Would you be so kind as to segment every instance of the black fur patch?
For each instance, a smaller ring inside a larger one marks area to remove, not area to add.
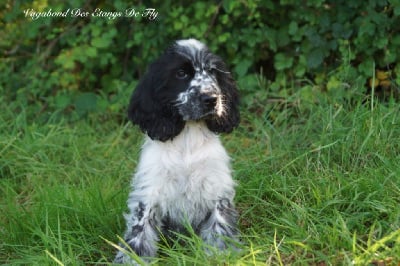
[[[213,54],[206,47],[200,50],[196,50],[195,53],[187,47],[176,44],[166,50],[163,55],[150,66],[147,72],[140,82],[132,95],[128,111],[128,117],[132,122],[140,127],[142,131],[154,140],[166,141],[174,138],[184,129],[185,122],[176,105],[176,101],[178,94],[188,89],[195,72],[194,68],[209,66],[213,66],[214,68],[211,73],[217,82],[223,96],[225,112],[223,116],[212,115],[204,118],[209,129],[216,133],[230,133],[239,123],[240,117],[238,108],[239,100],[238,91],[235,83],[230,73],[221,58]],[[187,79],[176,79],[176,73],[181,69],[190,69],[186,71],[189,75]]]

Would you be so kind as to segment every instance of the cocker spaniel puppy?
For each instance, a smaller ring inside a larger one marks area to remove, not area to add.
[[[235,182],[231,178],[230,160],[218,137],[218,133],[230,133],[238,124],[240,118],[238,108],[238,92],[234,81],[221,58],[210,52],[204,44],[194,39],[178,40],[169,48],[152,64],[131,97],[128,113],[129,120],[139,126],[146,136],[128,200],[129,213],[125,215],[127,228],[123,239],[137,255],[143,258],[155,257],[160,234],[169,235],[173,232],[184,233],[189,224],[205,243],[223,250],[228,247],[227,239],[237,239],[238,231],[236,227],[237,215],[233,203]],[[115,263],[136,263],[126,252],[119,251],[115,258]],[[128,248],[121,243],[121,247]]]

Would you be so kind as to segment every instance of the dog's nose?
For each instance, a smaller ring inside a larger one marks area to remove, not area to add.
[[[203,104],[209,108],[214,108],[216,105],[217,101],[217,97],[212,95],[204,94],[200,96],[200,99]]]

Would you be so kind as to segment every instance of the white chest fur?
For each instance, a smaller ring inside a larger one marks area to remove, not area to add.
[[[153,141],[148,137],[144,143],[138,167],[133,182],[133,190],[130,197],[139,198],[152,206],[159,208],[162,214],[179,220],[186,219],[192,223],[198,221],[213,207],[218,199],[225,198],[232,200],[234,196],[234,182],[231,177],[231,173],[228,156],[217,135],[208,130],[205,123],[188,123],[182,132],[172,140],[167,142]]]

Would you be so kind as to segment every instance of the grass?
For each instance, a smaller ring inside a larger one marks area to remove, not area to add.
[[[232,158],[235,178],[238,182],[236,204],[241,214],[240,223],[243,239],[242,251],[237,253],[205,255],[201,240],[194,236],[181,236],[181,241],[162,245],[157,265],[343,265],[354,264],[397,265],[400,261],[400,109],[396,103],[376,103],[368,104],[340,105],[320,104],[299,111],[294,108],[275,110],[279,115],[271,121],[262,115],[243,110],[243,123],[234,133],[222,138]],[[136,164],[141,142],[141,135],[136,128],[112,118],[106,119],[93,114],[86,119],[72,123],[49,118],[49,123],[39,124],[30,119],[29,109],[16,112],[3,102],[0,119],[0,263],[6,265],[107,265],[116,253],[111,243],[118,242],[117,234],[122,234],[125,226],[122,214],[125,210],[130,179]]]

